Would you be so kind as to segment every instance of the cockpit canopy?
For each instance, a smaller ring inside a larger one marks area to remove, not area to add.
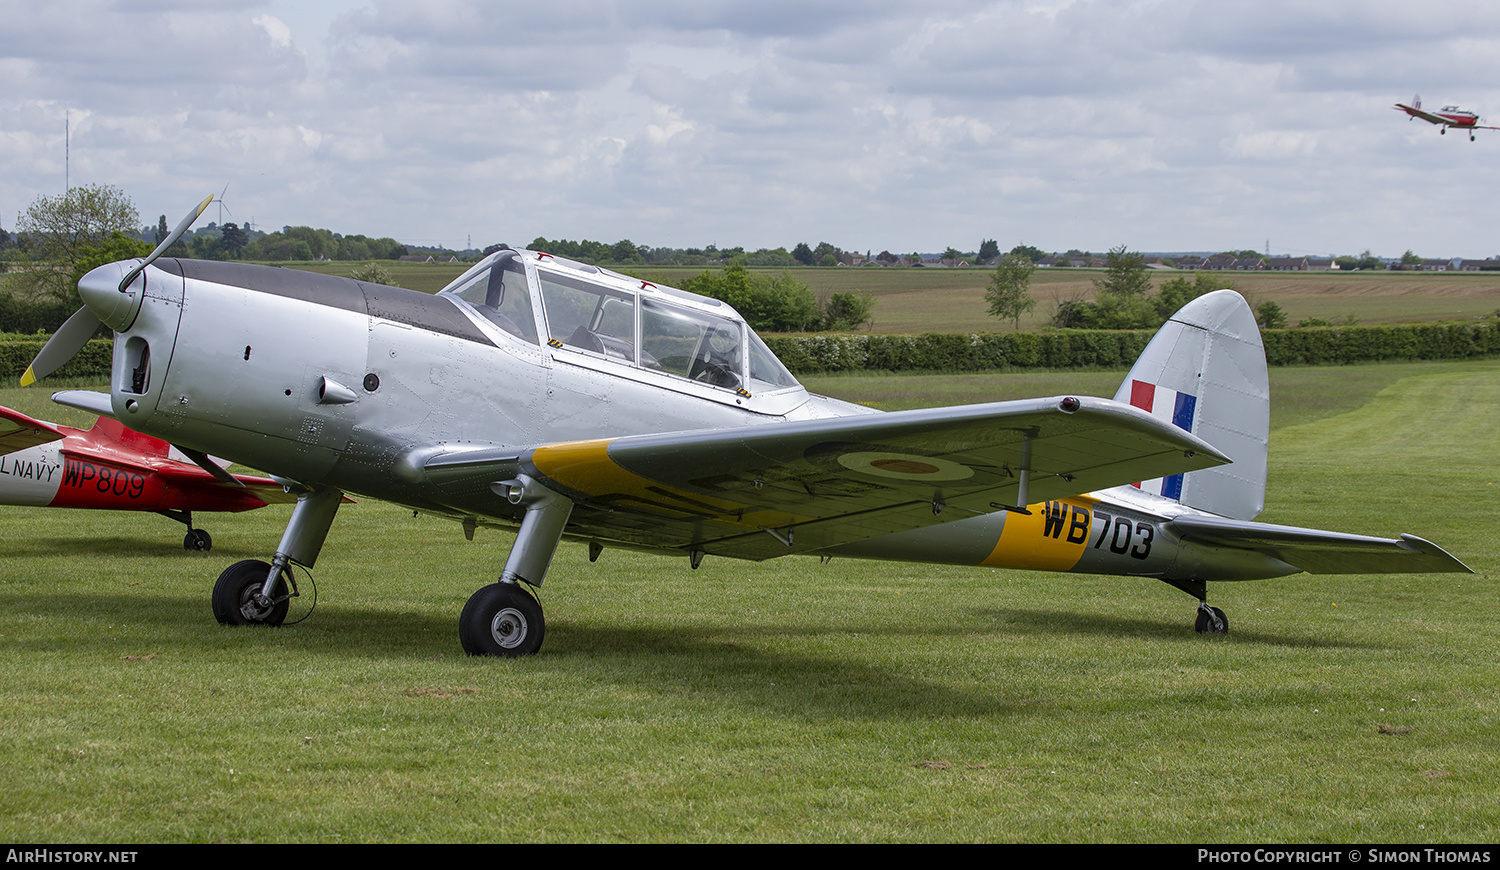
[[[801,388],[797,381],[734,309],[720,301],[538,252],[502,250],[481,261],[440,292],[461,299],[469,308],[513,338],[535,345],[542,334],[551,348],[577,353],[614,365],[660,373],[747,396]]]

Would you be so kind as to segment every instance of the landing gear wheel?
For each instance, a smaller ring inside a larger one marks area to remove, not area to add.
[[[204,529],[190,529],[185,536],[183,544],[185,550],[196,552],[208,552],[212,546],[212,540],[210,534]]]
[[[516,657],[535,654],[541,646],[545,628],[542,608],[533,595],[515,583],[496,583],[480,589],[468,601],[460,616],[459,633],[462,646],[469,655]]]
[[[212,608],[218,623],[226,625],[259,625],[278,626],[283,623],[289,608],[289,593],[285,569],[275,586],[271,604],[267,605],[256,600],[271,569],[268,563],[257,560],[246,560],[231,565],[218,577],[212,595]]]
[[[1229,630],[1228,620],[1223,611],[1216,607],[1201,603],[1197,612],[1195,623],[1195,632],[1202,634],[1227,634]]]

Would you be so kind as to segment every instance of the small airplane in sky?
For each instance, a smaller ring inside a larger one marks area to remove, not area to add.
[[[1457,106],[1446,106],[1436,113],[1426,111],[1422,109],[1420,95],[1415,95],[1411,105],[1397,103],[1393,108],[1405,112],[1412,119],[1419,118],[1433,124],[1441,125],[1440,133],[1445,135],[1447,128],[1452,127],[1468,131],[1470,140],[1474,141],[1474,129],[1500,129],[1499,127],[1478,124],[1481,119],[1477,114],[1462,109]]]
[[[678,556],[696,569],[707,555],[758,561],[794,555],[973,565],[1151,578],[1196,597],[1198,632],[1227,632],[1225,614],[1207,603],[1207,584],[1311,573],[1470,572],[1444,549],[1412,535],[1391,539],[1257,523],[1266,488],[1270,385],[1260,333],[1247,302],[1231,290],[1216,291],[1187,304],[1157,333],[1113,399],[1068,396],[886,413],[807,392],[731,306],[715,300],[540,252],[502,247],[435,295],[295,270],[219,261],[159,258],[211,202],[206,198],[147,258],[98,266],[78,283],[84,305],[47,341],[22,384],[56,371],[105,323],[115,332],[110,392],[62,391],[53,400],[112,417],[180,447],[265,469],[298,497],[272,561],[244,560],[221,572],[210,597],[215,617],[224,624],[281,625],[298,590],[290,565],[313,567],[346,490],[453,519],[470,539],[479,526],[518,529],[498,582],[479,588],[459,615],[459,641],[470,655],[519,656],[537,652],[545,629],[536,594],[563,538],[586,544],[591,562],[611,547]]]
[[[192,551],[208,551],[213,543],[207,530],[193,527],[192,511],[237,512],[256,509],[271,503],[295,503],[278,482],[265,478],[230,475],[214,462],[217,473],[209,472],[163,440],[129,430],[111,417],[100,417],[88,431],[45,422],[0,406],[0,505],[152,511],[187,525],[183,548]]]

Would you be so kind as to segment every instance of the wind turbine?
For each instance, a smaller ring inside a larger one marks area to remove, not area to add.
[[[213,198],[212,202],[217,203],[219,208],[218,215],[219,218],[218,223],[219,228],[223,226],[223,215],[226,209],[222,197],[227,190],[228,184],[226,184],[224,189],[218,197]],[[233,217],[232,210],[229,215]]]

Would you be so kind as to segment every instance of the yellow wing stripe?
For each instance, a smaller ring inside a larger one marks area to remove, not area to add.
[[[784,527],[808,521],[813,518],[758,507],[668,486],[633,473],[618,465],[606,452],[613,439],[596,439],[587,441],[567,442],[536,448],[531,455],[531,462],[545,477],[570,489],[604,500],[632,502],[655,513],[684,518],[696,518],[729,526],[739,531]]]
[[[607,456],[607,447],[615,439],[596,439],[584,441],[567,442],[536,448],[532,454],[532,463],[547,477],[577,491],[593,494],[630,491],[640,486],[644,479],[627,471],[616,464]]]

